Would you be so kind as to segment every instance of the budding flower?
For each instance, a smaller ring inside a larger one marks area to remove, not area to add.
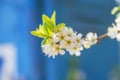
[[[70,47],[69,52],[70,55],[80,56],[81,54],[81,52],[79,51],[83,50],[83,47],[80,47],[75,44],[74,44]]]
[[[92,32],[89,32],[86,36],[87,41],[90,42],[91,45],[93,45],[97,43],[97,34]]]
[[[89,41],[85,40],[83,42],[84,48],[88,49],[89,47],[90,49],[91,45]]]
[[[115,39],[116,37],[117,41],[120,41],[120,23],[115,23],[117,24],[113,24],[113,26],[108,28],[108,33],[107,31],[108,36],[112,39]],[[118,22],[117,20],[116,22]]]
[[[96,39],[98,38],[96,33],[90,32],[86,35],[86,37],[83,41],[83,43],[84,47],[88,49],[89,48],[93,45],[97,43],[98,40]]]
[[[107,33],[110,38],[112,39],[116,38],[117,31],[116,33],[117,29],[116,27],[113,23],[113,26],[108,28],[108,33]]]

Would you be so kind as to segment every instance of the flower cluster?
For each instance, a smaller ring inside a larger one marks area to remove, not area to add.
[[[66,28],[64,28],[60,31],[53,34],[52,38],[49,40],[49,43],[42,45],[43,52],[50,57],[52,56],[54,59],[58,54],[63,55],[64,55],[66,51],[68,51],[70,55],[80,56],[81,54],[82,49],[83,51],[83,46],[86,48],[90,48],[90,46],[96,44],[97,40],[97,35],[91,32],[87,34],[86,38],[82,39],[82,34],[80,33],[74,32],[72,28],[64,27]]]
[[[80,33],[78,33],[71,28],[70,27],[66,27],[64,23],[59,23],[61,24],[56,25],[56,13],[54,12],[51,18],[50,18],[44,14],[42,16],[43,23],[39,25],[39,29],[37,29],[33,31],[31,31],[31,34],[38,37],[43,38],[43,41],[41,43],[42,49],[46,56],[47,54],[49,58],[50,57],[51,57],[55,58],[57,55],[61,54],[59,55],[63,55],[66,53],[64,52],[68,52],[71,55],[79,56],[81,55],[81,51],[85,48],[89,48],[93,45],[97,43],[98,39],[97,40],[97,35],[96,33],[90,32],[87,34],[85,38],[82,38],[82,34]]]
[[[108,33],[107,33],[110,38],[112,39],[116,38],[118,42],[119,40],[120,42],[120,16],[118,16],[115,21],[115,24],[111,25],[113,26],[108,28]]]
[[[80,33],[78,33],[72,30],[74,29],[66,27],[61,30],[61,31],[54,33],[51,39],[49,39],[49,43],[42,45],[43,52],[50,57],[52,56],[54,59],[58,54],[63,55],[64,55],[66,51],[69,52],[70,55],[80,56],[81,54],[82,49],[83,51],[83,45],[85,48],[89,48],[93,45],[96,44],[97,40],[97,36],[96,33],[93,33],[91,32],[86,35],[86,38],[82,38],[82,34]]]

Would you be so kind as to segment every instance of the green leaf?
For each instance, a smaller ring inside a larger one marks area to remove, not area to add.
[[[116,6],[118,7],[114,7],[111,12],[112,15],[114,15],[119,12],[120,12],[120,6]]]
[[[41,45],[48,44],[50,43],[51,39],[52,38],[44,38],[46,39],[42,40]]]
[[[42,17],[43,23],[46,22],[51,21],[51,20],[47,15],[43,14]]]
[[[44,14],[42,16],[43,22],[43,26],[44,26],[46,31],[49,37],[50,36],[51,37],[53,33],[54,29],[54,27],[55,27],[53,22],[49,17]]]
[[[38,37],[43,38],[49,37],[48,36],[48,35],[44,27],[40,24],[39,27],[40,28],[33,31],[31,31],[31,34]]]
[[[48,35],[44,27],[40,24],[39,27],[39,31],[43,34],[47,36]]]
[[[50,19],[47,15],[43,14],[42,17],[43,24],[41,25],[39,25],[39,29],[32,31],[31,30],[31,34],[38,37],[46,39],[45,40],[46,43],[46,40],[49,40],[45,38],[47,38],[50,37],[48,38],[52,37],[53,33],[56,32],[60,31],[61,30],[65,27],[65,24],[64,23],[58,24],[56,27],[56,12],[54,11]]]
[[[53,26],[50,22],[44,22],[43,25],[46,29],[46,26],[49,30],[53,32],[54,28],[54,24]]]
[[[44,22],[44,27],[49,37],[51,37],[53,33],[54,28],[52,27],[53,26],[48,23],[49,22]]]
[[[63,23],[58,24],[55,28],[54,31],[54,32],[58,32],[62,30],[65,26],[65,24]]]
[[[51,19],[55,26],[56,24],[56,12],[54,11],[52,15]]]
[[[38,30],[32,31],[31,30],[31,34],[38,37],[43,38],[45,38],[47,36],[42,33],[37,29]]]
[[[54,29],[54,23],[53,22],[47,15],[43,14],[42,16],[43,24],[46,22],[50,24],[52,28],[53,27]]]

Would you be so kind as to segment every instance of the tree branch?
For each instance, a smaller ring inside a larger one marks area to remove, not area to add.
[[[98,39],[97,43],[98,45],[100,41],[107,37],[108,37],[107,33],[104,34],[98,37]]]

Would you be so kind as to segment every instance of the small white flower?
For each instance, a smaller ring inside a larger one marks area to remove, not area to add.
[[[83,49],[82,45],[81,47],[78,47],[78,46],[74,44],[74,45],[71,46],[69,50],[68,50],[70,55],[80,56],[81,54],[81,52],[79,51],[83,50]]]
[[[57,34],[53,34],[52,39],[53,44],[54,43],[57,43],[61,40],[55,35]]]
[[[60,44],[54,44],[52,45],[48,44],[44,44],[46,45],[42,45],[43,51],[47,56],[48,54],[48,57],[51,57],[51,55],[54,59],[56,55],[57,57],[58,54],[63,55],[65,54],[65,51],[63,50],[62,49],[59,45]]]
[[[87,49],[91,47],[91,43],[89,41],[85,40],[83,40],[83,46]]]
[[[116,38],[118,42],[119,40],[120,42],[120,15],[115,19],[115,23],[117,24],[113,24],[113,26],[108,28],[108,36],[112,39]]]
[[[113,26],[108,28],[108,33],[107,33],[110,38],[112,39],[116,38],[118,42],[119,40],[120,42],[120,23],[115,24],[117,25],[113,24]]]
[[[72,46],[73,42],[72,38],[67,38],[67,40],[64,40],[60,42],[60,46],[63,48],[66,48],[66,50],[69,49],[70,46]]]
[[[63,55],[65,54],[65,51],[60,47],[59,42],[56,36],[54,34],[53,36],[50,40],[49,38],[49,43],[42,45],[43,52],[46,53],[44,54],[49,56],[47,57],[51,57],[51,55],[54,59],[56,55],[57,57],[58,54]]]
[[[82,38],[82,34],[80,33],[72,38],[75,40],[73,40],[74,42],[77,46],[81,46],[83,42]]]
[[[56,44],[54,45],[53,46],[53,50],[56,54],[60,53],[58,54],[64,55],[65,53],[64,49],[63,51],[62,48],[61,49],[60,45]]]
[[[66,37],[72,37],[76,35],[73,30],[72,28],[67,28],[67,27],[63,29],[63,33],[65,33]]]
[[[60,32],[59,32],[55,34],[59,41],[65,40],[66,34],[65,36],[66,33],[62,31]]]
[[[97,39],[97,34],[95,33],[89,32],[86,36],[86,37],[83,41],[83,43],[84,47],[88,49],[89,48],[93,45],[96,44],[98,40]]]
[[[52,45],[48,44],[44,44],[43,46],[42,44],[43,53],[44,51],[45,55],[49,55],[52,51]]]
[[[108,33],[107,33],[110,38],[112,39],[116,38],[117,30],[116,26],[113,24],[113,27],[109,27],[108,29]]]
[[[95,33],[89,32],[86,36],[86,40],[89,41],[90,44],[92,45],[97,43],[97,34]]]

